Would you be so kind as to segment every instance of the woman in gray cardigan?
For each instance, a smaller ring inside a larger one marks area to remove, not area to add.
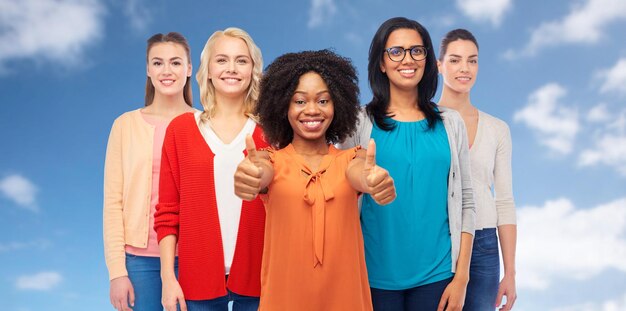
[[[456,29],[447,33],[441,41],[440,53],[438,63],[439,71],[443,78],[443,90],[439,105],[454,109],[460,113],[468,130],[468,140],[471,147],[470,152],[473,187],[475,194],[477,216],[475,237],[470,268],[470,279],[464,311],[494,310],[494,306],[501,306],[503,296],[506,296],[506,302],[500,309],[506,311],[511,310],[516,299],[515,275],[516,225],[515,207],[512,190],[511,156],[512,146],[509,128],[505,122],[477,109],[470,101],[470,92],[475,82],[478,72],[478,44],[474,36],[466,29]],[[502,249],[504,269],[504,278],[500,281],[500,266],[498,240]]]
[[[437,90],[437,68],[430,36],[425,28],[415,21],[400,17],[387,20],[380,26],[371,43],[369,57],[368,76],[373,98],[361,114],[357,132],[341,146],[366,145],[370,138],[374,138],[377,145],[377,163],[388,169],[396,183],[397,199],[385,207],[377,205],[369,195],[364,195],[362,202],[361,219],[374,310],[462,310],[469,276],[469,268],[475,221],[474,201],[471,185],[467,136],[463,121],[457,112],[437,106],[431,101]]]

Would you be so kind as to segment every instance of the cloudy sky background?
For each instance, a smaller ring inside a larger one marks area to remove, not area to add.
[[[588,311],[618,311],[626,307],[626,40],[626,0],[528,1],[511,0],[427,1],[383,0],[233,1],[61,0],[0,0],[0,226],[4,231],[0,238],[0,309],[23,311],[46,310],[109,310],[107,275],[102,252],[102,171],[107,138],[114,117],[142,105],[145,80],[145,39],[157,32],[180,31],[191,41],[193,66],[197,68],[202,47],[213,31],[234,25],[248,30],[262,50],[266,65],[285,52],[331,47],[354,61],[360,75],[361,100],[364,104],[372,97],[367,84],[367,54],[371,38],[382,21],[394,16],[405,16],[419,21],[428,28],[438,51],[439,38],[450,29],[462,27],[473,31],[480,43],[480,71],[471,100],[478,107],[508,122],[513,136],[514,192],[518,208],[519,238],[517,262],[518,301],[515,310]],[[195,106],[200,109],[197,86],[194,81]]]

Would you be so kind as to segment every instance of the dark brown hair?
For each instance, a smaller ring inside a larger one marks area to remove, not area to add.
[[[170,32],[166,34],[158,33],[154,35],[147,40],[146,60],[148,63],[148,54],[153,46],[160,43],[167,43],[169,42],[181,45],[185,49],[188,63],[191,63],[190,47],[185,37],[181,34],[177,32]],[[145,96],[145,106],[151,105],[154,99],[155,93],[155,89],[150,77],[147,77]],[[186,77],[186,80],[183,92],[184,101],[191,107],[193,106],[192,96],[191,81],[191,77]]]

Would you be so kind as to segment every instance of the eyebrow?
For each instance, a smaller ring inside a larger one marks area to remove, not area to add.
[[[182,58],[177,56],[171,58],[168,60],[173,60],[178,59],[182,60]],[[154,57],[150,60],[160,60],[162,61],[163,59],[159,57]]]
[[[307,92],[298,90],[296,90],[295,92],[294,90],[294,95],[299,93],[300,94],[307,94]],[[327,90],[323,90],[318,92],[315,94],[318,95],[325,93],[331,93]]]
[[[455,54],[451,54],[448,56],[453,57],[462,58],[462,56],[460,55]],[[478,55],[477,54],[473,54],[473,55],[468,56],[468,58],[478,57]]]
[[[240,55],[236,55],[235,58],[245,57],[246,58],[251,58],[251,57],[247,55],[242,54]],[[213,57],[229,57],[229,55],[223,54],[217,54]]]

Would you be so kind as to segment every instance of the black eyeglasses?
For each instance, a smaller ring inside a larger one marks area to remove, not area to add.
[[[417,45],[406,49],[402,47],[396,46],[385,49],[390,60],[397,62],[402,62],[406,55],[406,51],[410,51],[410,55],[413,60],[418,61],[425,59],[427,55],[427,50],[425,46]]]

